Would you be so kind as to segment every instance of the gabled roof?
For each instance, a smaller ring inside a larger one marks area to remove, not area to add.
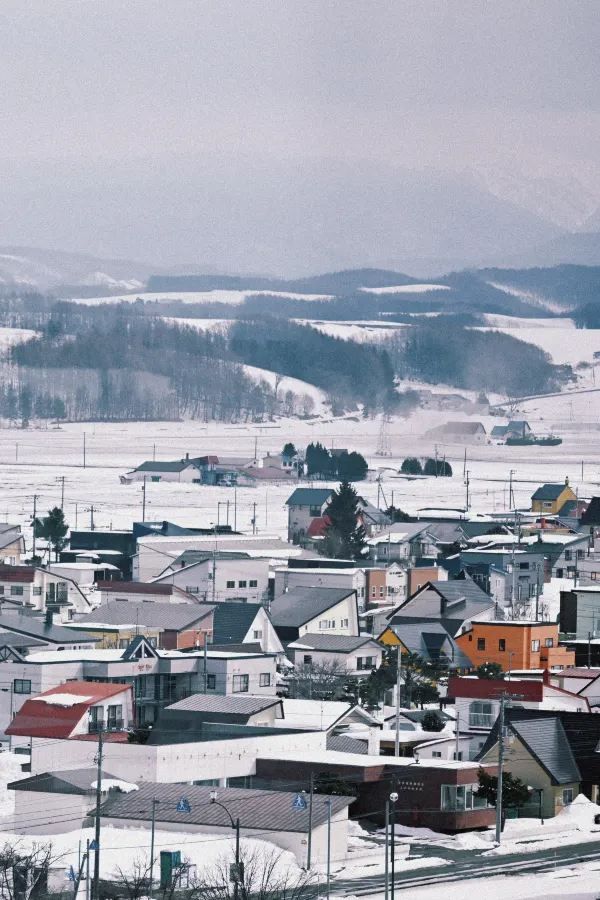
[[[409,616],[413,615],[431,619],[443,618],[464,621],[491,610],[494,606],[494,600],[479,587],[469,576],[445,581],[430,581],[421,586],[413,595],[396,608],[388,618],[392,620],[396,614],[403,616]],[[432,600],[432,593],[438,597],[439,601]]]
[[[247,696],[225,695],[194,694],[169,706],[165,709],[181,711],[215,713],[234,714],[246,717],[283,703],[281,698],[269,696]]]
[[[155,472],[172,472],[177,473],[182,471],[188,467],[194,465],[193,461],[189,460],[161,461],[145,461],[133,471],[140,472],[150,471]]]
[[[354,651],[367,645],[371,644],[381,650],[381,647],[375,639],[368,635],[358,636],[350,636],[331,634],[331,635],[320,633],[309,633],[303,635],[296,640],[288,645],[288,649],[300,650],[307,649],[341,653]]]
[[[218,788],[218,800],[227,808],[228,814],[222,807],[210,802],[210,796],[214,788],[192,785],[141,783],[138,791],[116,795],[101,806],[102,816],[137,822],[150,822],[153,816],[153,801],[157,799],[156,816],[158,822],[175,823],[185,830],[186,826],[199,825],[230,829],[231,823],[230,816],[235,820],[239,818],[243,830],[251,829],[263,831],[269,834],[276,832],[298,832],[306,834],[309,823],[309,808],[299,810],[294,807],[295,792],[261,790],[237,788]],[[348,807],[354,798],[333,795],[329,796],[315,794],[312,813],[313,828],[323,825],[327,819],[328,810],[324,800],[331,800],[331,813],[333,817]],[[178,804],[183,796],[187,801],[190,812],[178,812]]]
[[[201,621],[211,614],[214,607],[209,604],[169,603],[153,602],[139,602],[135,601],[121,602],[114,601],[100,606],[93,612],[76,618],[77,623],[94,630],[105,625],[111,626],[141,626],[166,630],[181,631]]]
[[[329,731],[335,727],[343,724],[344,720],[350,720],[353,716],[366,724],[379,726],[381,723],[363,707],[344,701],[338,701],[284,698],[283,703],[285,722],[289,727],[311,730]]]
[[[227,602],[219,602],[214,606],[213,623],[213,643],[218,645],[237,644],[242,644],[260,611],[263,607],[259,604],[255,603]]]
[[[509,716],[507,726],[525,746],[533,757],[546,772],[555,785],[581,782],[582,777],[562,724],[558,717],[536,720],[512,720]],[[478,755],[479,760],[498,743],[498,723],[497,721],[484,746]]]
[[[42,773],[9,783],[6,787],[10,790],[77,795],[88,795],[95,794],[96,790],[95,785],[98,775],[96,767],[67,770],[49,773]],[[103,770],[103,780],[116,780],[114,776]]]
[[[46,643],[57,644],[78,644],[98,641],[97,637],[61,626],[47,624],[44,617],[14,613],[0,614],[0,629],[17,634],[42,640]]]
[[[438,620],[407,616],[394,616],[388,626],[396,635],[407,651],[418,654],[432,662],[438,662],[442,656],[448,659],[449,668],[472,668],[472,663],[455,641],[453,636],[461,625],[454,620]]]
[[[270,611],[272,621],[275,627],[300,627],[347,598],[356,596],[354,590],[345,588],[325,588],[320,587],[295,587],[273,600]]]
[[[548,483],[539,487],[533,494],[531,499],[534,500],[550,501],[557,500],[563,491],[569,488],[569,485],[564,483],[560,484],[548,484]]]
[[[505,436],[508,430],[508,425],[494,425],[491,431],[491,437],[501,437]]]
[[[321,506],[327,502],[333,493],[333,490],[328,488],[296,488],[286,502],[286,506]]]
[[[366,741],[361,741],[344,734],[339,735],[333,734],[328,734],[326,740],[326,748],[330,751],[363,755],[368,755],[368,745]]]
[[[485,432],[485,428],[481,422],[451,421],[436,427],[429,431],[446,434],[475,434],[481,431]]]
[[[64,683],[26,701],[5,730],[6,734],[19,736],[49,738],[68,738],[89,708],[111,697],[131,690],[130,685],[79,681]]]

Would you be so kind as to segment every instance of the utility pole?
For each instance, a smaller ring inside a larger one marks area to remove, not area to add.
[[[396,758],[400,756],[399,748],[400,740],[400,725],[399,721],[400,711],[401,670],[401,652],[400,645],[398,645],[397,660],[396,696],[396,702],[395,706],[396,710],[395,745],[395,749],[394,754]]]
[[[147,476],[145,475],[143,476],[142,491],[142,522],[146,522],[146,484]]]
[[[463,478],[465,478],[466,474],[467,454],[466,446],[464,452],[463,472]]]
[[[214,535],[215,541],[213,550],[212,561],[212,602],[214,605],[216,598],[216,566],[217,544],[217,528],[218,527],[214,526]]]
[[[75,503],[75,527],[76,531],[78,527],[78,505],[79,504]]]
[[[458,761],[459,759],[460,733],[460,714],[461,713],[457,712],[455,722],[455,760]]]
[[[252,531],[253,535],[257,534],[256,533],[256,507],[257,505],[255,501],[253,504]]]
[[[394,900],[395,894],[395,805],[398,799],[398,793],[395,791],[389,794],[390,804],[391,844],[391,900]]]
[[[93,900],[100,900],[99,879],[100,881],[100,837],[101,831],[100,827],[101,823],[100,810],[102,794],[102,772],[103,750],[103,735],[102,726],[100,726],[98,737],[97,768],[96,793],[95,824],[95,828],[94,843],[95,847],[94,870],[92,893]]]
[[[38,495],[34,493],[33,500],[33,528],[32,551],[32,555],[35,561],[36,553],[36,532],[37,510],[37,503]]]
[[[309,788],[308,828],[307,843],[307,871],[310,871],[312,859],[312,834],[313,812],[314,780],[314,774],[311,770]]]
[[[588,637],[587,660],[587,668],[590,669],[591,667],[591,648],[592,632],[588,631]]]
[[[152,900],[153,892],[153,887],[154,859],[155,837],[156,805],[160,802],[154,797],[151,802],[152,809],[151,810],[151,834],[150,857],[150,876],[149,881],[150,881],[148,894],[149,900]]]
[[[385,863],[384,870],[385,892],[385,900],[389,900],[389,834],[390,812],[390,803],[389,799],[386,799],[385,810]]]
[[[325,804],[327,807],[327,887],[326,892],[327,900],[330,898],[331,876],[331,815],[332,801],[330,798],[325,800]]]
[[[91,505],[90,510],[90,530],[93,531],[95,530],[94,521],[94,507],[95,506]]]
[[[438,450],[437,445],[436,443],[434,450],[435,448],[435,476],[437,479],[438,475]]]
[[[226,525],[229,526],[229,517],[230,501],[231,500],[227,499],[226,504]]]
[[[83,468],[86,468],[86,434],[87,433],[83,432]]]
[[[469,472],[467,469],[466,474],[466,478],[465,482],[466,488],[466,509],[468,512],[469,508],[469,483],[470,485],[469,478]]]
[[[238,488],[234,487],[234,531],[237,531],[237,489]]]
[[[60,507],[62,511],[64,507],[65,478],[65,475],[61,476],[60,475],[57,479],[61,484],[61,502]]]
[[[513,484],[513,475],[516,474],[516,470],[511,469],[509,473],[509,508],[513,509],[515,505],[514,493]]]
[[[504,742],[504,724],[505,694],[500,699],[500,708],[498,722],[499,731],[498,734],[498,767],[497,784],[496,807],[496,830],[495,836],[497,845],[501,844],[502,826],[502,802],[503,780]]]

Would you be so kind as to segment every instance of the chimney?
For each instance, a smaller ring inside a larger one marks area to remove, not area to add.
[[[189,459],[189,452],[186,452],[185,459],[187,462]]]
[[[569,486],[569,478],[567,475],[565,478],[565,486]]]

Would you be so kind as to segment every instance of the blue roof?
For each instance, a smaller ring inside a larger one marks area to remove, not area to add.
[[[287,506],[321,506],[328,501],[334,491],[329,488],[296,488],[286,502]]]

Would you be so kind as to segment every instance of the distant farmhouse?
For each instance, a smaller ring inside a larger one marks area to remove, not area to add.
[[[532,430],[527,421],[523,420],[511,420],[505,425],[495,425],[492,429],[490,436],[494,439],[504,441],[509,438],[525,438],[532,434]]]
[[[224,457],[214,454],[191,458],[188,452],[184,459],[168,461],[145,461],[136,468],[119,477],[122,484],[147,481],[154,482],[175,482],[227,486],[252,486],[261,481],[292,481],[297,479],[302,466],[298,456],[268,453],[260,457]]]
[[[426,437],[458,443],[482,444],[486,443],[487,437],[487,433],[485,428],[481,422],[451,421],[427,431],[425,435]]]

